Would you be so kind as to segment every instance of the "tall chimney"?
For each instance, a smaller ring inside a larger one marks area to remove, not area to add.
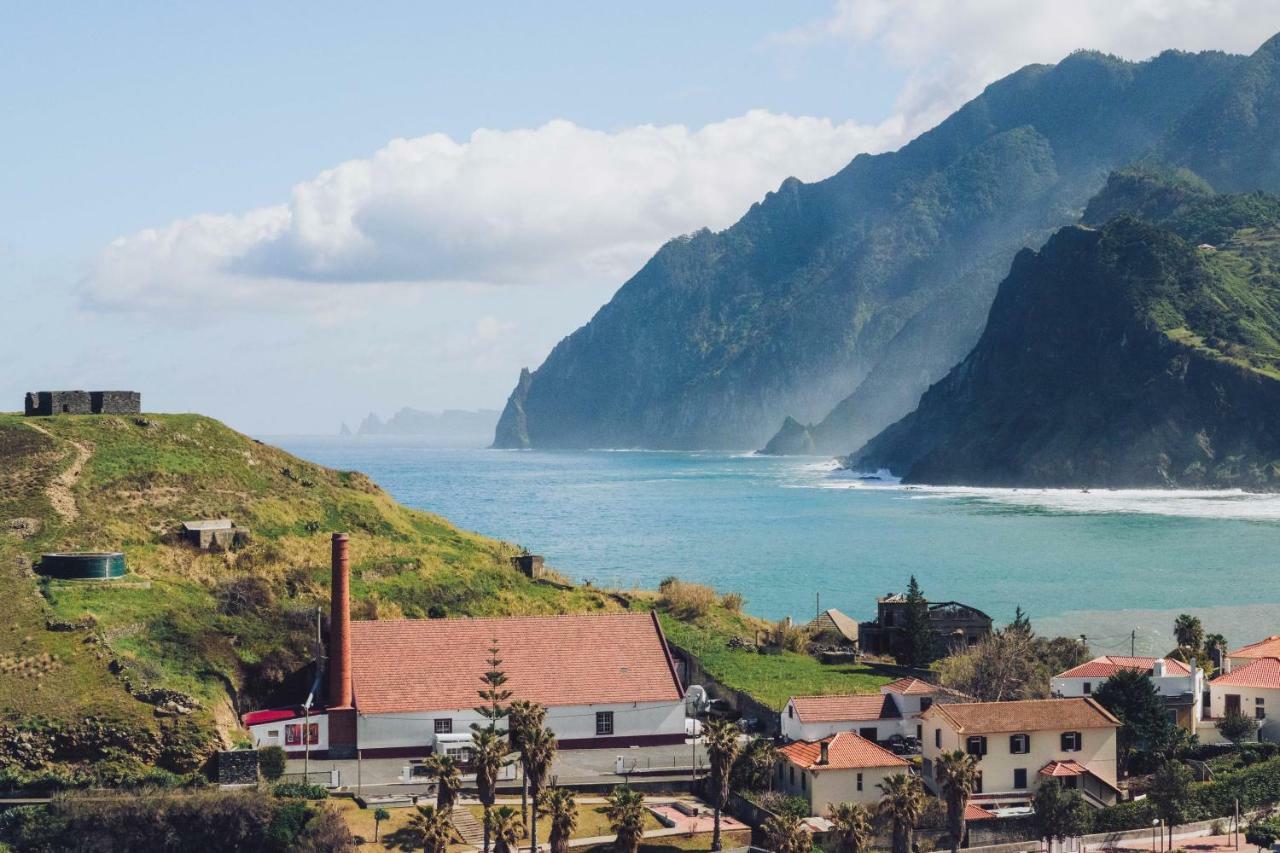
[[[820,742],[820,756],[818,764],[823,765],[829,764],[829,740],[824,740]]]
[[[331,608],[329,663],[329,708],[350,708],[352,703],[350,631],[349,570],[348,539],[347,533],[333,533],[332,538],[332,563]]]

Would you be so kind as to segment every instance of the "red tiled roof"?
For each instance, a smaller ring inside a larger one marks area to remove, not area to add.
[[[1267,657],[1257,659],[1230,672],[1220,675],[1212,680],[1211,685],[1280,689],[1280,659]]]
[[[819,741],[796,741],[779,748],[779,753],[792,763],[804,769],[818,770],[902,766],[908,766],[910,762],[870,741],[850,732],[841,732]],[[821,746],[824,742],[828,744],[828,764],[820,764]]]
[[[957,733],[972,734],[1011,732],[1056,731],[1119,726],[1117,718],[1090,697],[1053,699],[976,703],[935,704],[921,715],[923,719],[939,719],[947,721]]]
[[[1244,646],[1228,653],[1228,657],[1253,657],[1257,658],[1274,657],[1280,657],[1280,635],[1271,635],[1261,640]]]
[[[361,621],[351,623],[352,677],[356,708],[364,714],[464,709],[479,705],[480,676],[487,671],[488,650],[496,638],[512,697],[551,706],[638,702],[679,702],[684,695],[653,614],[601,614],[491,618]]]
[[[848,721],[870,721],[880,719],[899,719],[901,715],[892,699],[886,695],[874,694],[856,695],[825,695],[792,697],[791,702],[800,723]]]
[[[968,822],[996,819],[997,815],[971,802],[966,802],[965,819]]]
[[[1095,658],[1074,668],[1059,674],[1057,678],[1108,678],[1123,670],[1133,670],[1151,673],[1158,658],[1108,655]],[[1166,672],[1171,675],[1185,676],[1191,673],[1189,666],[1183,662],[1172,659],[1166,659]]]
[[[1067,760],[1069,761],[1050,761],[1045,766],[1040,769],[1039,774],[1048,777],[1064,777],[1081,775],[1088,772],[1084,766],[1075,761]]]
[[[249,726],[303,717],[303,712],[296,708],[287,709],[273,709],[248,712],[243,717],[244,726]],[[312,716],[319,716],[314,711]]]
[[[931,695],[940,691],[937,686],[913,677],[904,677],[881,687],[883,691],[906,695]]]

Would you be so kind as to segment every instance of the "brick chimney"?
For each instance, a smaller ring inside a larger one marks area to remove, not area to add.
[[[329,669],[329,708],[347,708],[352,706],[350,632],[349,572],[348,534],[335,532],[332,537],[332,567]]]
[[[825,765],[829,764],[829,740],[824,740],[820,742],[820,755],[818,763],[820,765]]]

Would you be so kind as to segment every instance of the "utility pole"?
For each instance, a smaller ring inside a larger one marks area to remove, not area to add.
[[[1131,631],[1131,657],[1136,656],[1136,629]]]
[[[821,612],[820,599],[820,592],[815,592],[815,620],[819,617]]]

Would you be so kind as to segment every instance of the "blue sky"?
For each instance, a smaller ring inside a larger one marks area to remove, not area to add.
[[[1202,5],[1082,2],[1065,18],[1060,4],[913,4],[848,2],[442,4],[432,3],[8,4],[0,14],[0,85],[6,118],[0,140],[5,189],[0,204],[0,284],[10,330],[0,341],[0,408],[17,408],[23,391],[55,387],[121,387],[141,390],[150,410],[206,412],[254,433],[328,432],[375,409],[501,406],[522,365],[536,366],[554,343],[586,320],[665,238],[703,226],[725,227],[783,177],[823,178],[860,151],[895,147],[1000,76],[1030,61],[1055,61],[1075,47],[1097,47],[1140,59],[1165,46],[1249,51],[1280,26],[1280,3]]]

